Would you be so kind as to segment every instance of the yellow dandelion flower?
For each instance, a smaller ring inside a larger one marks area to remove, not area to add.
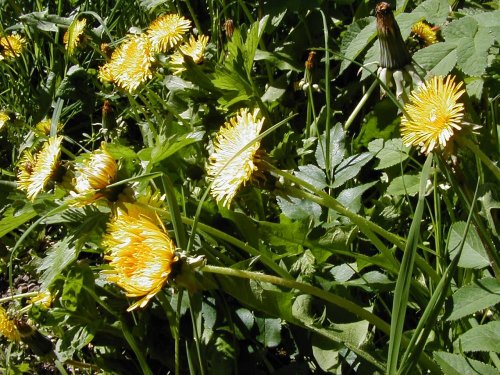
[[[85,36],[84,32],[86,27],[87,21],[84,17],[81,19],[77,19],[73,21],[68,29],[65,33],[63,37],[63,41],[70,57],[72,55],[80,44],[83,40]]]
[[[413,145],[421,148],[421,151],[426,154],[430,152],[438,145],[443,148],[452,136],[455,130],[461,130],[461,121],[464,115],[464,104],[456,102],[466,90],[460,90],[462,82],[455,84],[455,77],[447,76],[445,80],[443,76],[436,76],[412,93],[410,98],[410,102],[405,105],[405,112],[401,120],[401,131],[403,142],[408,146]]]
[[[76,165],[76,179],[75,188],[78,193],[86,193],[90,191],[104,189],[116,180],[118,170],[118,166],[115,160],[106,148],[106,144],[103,142],[100,149],[93,152],[85,157],[84,160]]]
[[[0,37],[0,61],[6,59],[19,57],[22,53],[24,49],[26,44],[26,40],[18,34],[14,34],[6,36]]]
[[[425,45],[428,46],[437,42],[437,35],[435,30],[430,26],[426,23],[422,21],[421,21],[419,22],[418,22],[412,26],[411,32],[424,42]]]
[[[11,320],[9,318],[6,311],[0,306],[0,335],[1,335],[5,336],[8,340],[13,341],[18,341],[20,340],[20,336],[14,322]]]
[[[157,192],[152,194],[148,192],[147,194],[134,198],[134,202],[130,202],[122,201],[120,203],[121,206],[128,215],[138,218],[141,217],[145,217],[150,221],[158,225],[158,226],[162,226],[162,223],[158,216],[157,209],[161,208],[163,204],[163,200],[161,194]]]
[[[10,121],[10,117],[8,113],[1,111],[0,112],[0,130]]]
[[[209,159],[209,164],[207,168],[207,173],[208,177],[212,182],[211,192],[217,201],[222,201],[223,206],[228,206],[235,195],[240,186],[245,184],[251,177],[254,172],[258,169],[256,163],[259,159],[258,152],[260,145],[260,141],[254,141],[249,147],[245,148],[246,145],[256,138],[259,134],[263,125],[264,119],[258,119],[259,110],[255,109],[252,113],[247,109],[243,109],[221,128],[214,141],[214,150]]]
[[[114,78],[111,69],[110,62],[98,67],[98,78],[103,82],[111,83],[114,82]]]
[[[34,127],[43,134],[47,136],[50,134],[51,124],[52,126],[52,120],[50,119],[45,119],[41,121]],[[60,123],[58,123],[56,132],[58,132],[62,129],[63,125]]]
[[[45,291],[41,291],[35,296],[30,299],[30,303],[35,305],[39,305],[45,308],[49,308],[54,300],[54,296],[47,290]]]
[[[154,59],[149,40],[144,34],[131,36],[114,51],[109,62],[99,69],[99,75],[102,81],[111,81],[127,91],[132,92],[142,83],[152,78],[152,63]]]
[[[109,252],[105,257],[109,262],[111,269],[103,271],[108,281],[115,283],[126,291],[126,295],[130,297],[143,297],[126,310],[130,311],[138,307],[144,307],[154,295],[162,289],[170,274],[172,265],[178,260],[175,254],[175,245],[166,232],[162,228],[145,216],[135,216],[120,210],[109,224],[103,243]]]
[[[149,38],[151,42],[152,49],[155,53],[162,52],[166,52],[182,40],[183,35],[190,29],[191,22],[178,14],[167,14],[159,17],[151,23],[147,32]]]
[[[209,37],[202,35],[196,40],[194,36],[190,36],[189,41],[183,44],[175,53],[170,56],[170,63],[175,75],[178,74],[185,70],[184,63],[184,56],[190,56],[195,64],[199,64],[203,61],[206,47],[208,43]]]
[[[30,200],[34,200],[37,195],[42,191],[53,177],[59,163],[61,148],[62,137],[58,137],[56,138],[51,138],[43,144],[42,148],[36,155],[32,155],[30,152],[26,152],[21,160],[18,175],[18,189],[26,191],[27,196]]]

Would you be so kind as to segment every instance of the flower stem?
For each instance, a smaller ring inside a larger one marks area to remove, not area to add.
[[[348,130],[348,129],[353,122],[356,117],[359,113],[362,108],[369,98],[376,87],[378,86],[379,82],[375,80],[361,99],[352,112],[347,120],[344,125],[344,130]]]
[[[32,297],[36,296],[39,292],[25,292],[27,293],[23,293],[5,297],[1,298],[0,299],[0,303],[2,303],[18,299]]]
[[[296,289],[341,307],[347,311],[354,313],[359,317],[369,322],[388,335],[390,331],[390,325],[379,317],[366,310],[360,306],[344,298],[325,291],[314,286],[293,280],[251,271],[247,271],[217,266],[205,265],[200,270],[204,272],[249,279],[270,283],[292,289]]]

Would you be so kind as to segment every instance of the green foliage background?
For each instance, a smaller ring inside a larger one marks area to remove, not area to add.
[[[435,0],[394,2],[396,18],[422,76],[454,74],[465,86],[466,121],[482,126],[475,134],[463,132],[467,141],[456,141],[451,157],[437,153],[426,158],[403,144],[399,132],[401,109],[393,94],[380,97],[378,87],[366,94],[375,77],[379,52],[372,1],[247,1],[205,0],[29,1],[1,0],[0,31],[3,35],[17,32],[27,39],[27,50],[17,59],[0,61],[0,110],[10,113],[10,121],[0,131],[0,288],[2,305],[14,317],[28,322],[37,333],[17,344],[0,337],[0,372],[8,374],[36,373],[195,374],[323,374],[418,374],[498,374],[500,369],[498,307],[500,301],[498,212],[499,204],[499,59],[500,11],[498,1],[484,2]],[[131,302],[117,286],[107,282],[99,273],[106,265],[101,240],[112,210],[106,205],[68,206],[64,185],[57,185],[31,202],[16,187],[17,165],[23,152],[44,140],[33,129],[44,117],[52,120],[52,136],[58,123],[63,123],[64,146],[62,159],[69,168],[76,158],[108,141],[110,153],[119,161],[121,186],[139,193],[156,190],[166,196],[160,215],[179,248],[192,257],[202,255],[209,266],[194,269],[194,288],[188,290],[173,279],[145,309],[125,312]],[[172,75],[166,57],[156,60],[154,77],[131,95],[97,80],[98,67],[105,63],[102,43],[115,47],[133,30],[143,30],[162,13],[179,13],[191,20],[198,33],[211,37],[202,65],[187,61],[187,70],[180,76]],[[209,195],[205,170],[213,136],[230,116],[242,107],[259,108],[265,120],[263,144],[271,170],[264,178],[242,188],[229,209],[217,204]],[[63,34],[78,17],[88,19],[87,40],[72,57],[64,50]],[[438,43],[425,47],[417,45],[410,26],[421,19],[440,27]],[[56,298],[49,308],[31,304],[29,297],[47,289]],[[231,18],[236,29],[230,38],[224,30],[224,22]],[[303,64],[315,50],[314,67],[306,72]]]

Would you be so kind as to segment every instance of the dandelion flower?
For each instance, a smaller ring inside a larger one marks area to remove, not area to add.
[[[424,22],[420,21],[421,22],[418,22],[412,26],[411,32],[424,42],[425,45],[428,46],[437,42],[437,38],[436,31],[429,25]]]
[[[218,201],[222,201],[223,206],[228,206],[235,195],[240,186],[250,180],[253,173],[258,169],[256,165],[259,159],[258,152],[260,145],[260,141],[253,141],[259,134],[263,125],[264,119],[258,119],[259,110],[255,109],[252,114],[248,109],[242,109],[239,113],[223,126],[217,135],[214,144],[214,150],[209,159],[209,164],[207,168],[208,179],[212,181],[211,193]],[[244,147],[251,142],[250,146],[246,148]]]
[[[50,132],[52,124],[52,120],[50,119],[45,119],[41,121],[35,126],[38,131],[47,136],[51,133]],[[63,125],[60,123],[57,124],[56,132],[58,132],[62,129]]]
[[[154,295],[160,291],[166,282],[172,270],[172,264],[177,261],[174,243],[163,229],[146,216],[134,214],[119,210],[114,219],[108,224],[107,233],[103,242],[108,251],[105,259],[109,260],[111,269],[103,271],[108,281],[115,283],[126,291],[126,295],[130,297],[143,297],[126,310],[130,311],[138,307],[144,307]]]
[[[166,52],[182,40],[183,35],[190,29],[191,22],[178,14],[167,14],[159,17],[151,23],[147,32],[150,42],[151,40],[152,49],[155,53],[162,52]]]
[[[117,177],[118,166],[115,160],[106,148],[106,144],[103,142],[100,149],[93,152],[85,156],[82,162],[76,164],[75,190],[80,194],[85,196],[83,203],[90,203],[95,200],[100,198],[104,195],[98,192],[98,190],[104,189],[115,181]]]
[[[1,335],[5,336],[8,340],[13,341],[18,341],[20,340],[20,336],[15,324],[12,320],[10,320],[8,316],[6,311],[0,306],[0,335]]]
[[[45,291],[41,291],[36,295],[30,299],[30,303],[32,304],[41,306],[45,308],[49,308],[52,304],[54,300],[55,297],[47,290]]]
[[[0,61],[6,59],[19,57],[22,53],[24,49],[26,44],[26,40],[18,34],[14,34],[6,36],[0,37]]]
[[[30,200],[34,200],[37,195],[42,191],[53,177],[59,163],[61,148],[62,137],[58,137],[56,138],[51,138],[44,143],[40,151],[34,155],[29,152],[26,152],[21,160],[18,175],[18,189],[26,191],[27,195]]]
[[[63,41],[70,57],[74,52],[78,46],[83,40],[85,35],[84,33],[87,22],[85,18],[81,18],[83,19],[76,20],[72,22],[69,28],[65,33],[63,37]]]
[[[449,76],[445,79],[441,76],[436,76],[412,93],[409,103],[405,105],[405,112],[401,121],[401,131],[403,142],[408,146],[413,145],[421,148],[421,151],[426,154],[430,152],[438,145],[443,149],[452,136],[455,130],[460,130],[462,117],[464,116],[464,104],[456,102],[465,91],[460,89],[463,82],[455,83],[455,77]]]
[[[208,36],[201,35],[197,40],[194,36],[191,36],[188,42],[179,47],[179,48],[175,53],[170,56],[170,62],[175,74],[178,74],[185,70],[184,63],[184,56],[190,56],[195,64],[198,64],[202,62],[204,57],[206,47],[208,43]]]
[[[10,121],[10,117],[8,113],[1,111],[0,112],[0,130]]]
[[[139,85],[152,77],[152,63],[154,60],[149,40],[144,34],[131,36],[114,51],[109,62],[99,69],[99,77],[105,81],[111,81],[129,92],[133,92]]]

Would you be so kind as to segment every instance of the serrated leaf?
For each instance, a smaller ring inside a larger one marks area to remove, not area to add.
[[[482,278],[484,279],[477,280],[457,290],[453,295],[453,310],[447,320],[455,320],[500,303],[500,281],[493,278]]]
[[[325,174],[321,169],[314,165],[310,164],[308,165],[298,166],[299,170],[294,172],[296,176],[312,185],[317,189],[320,190],[326,187],[327,185]]]
[[[185,134],[178,136],[177,135],[172,137],[166,142],[158,143],[153,149],[151,153],[151,159],[154,164],[169,157],[177,152],[181,149],[191,144],[198,142],[202,140],[205,132],[200,130],[201,131],[195,131]]]
[[[473,37],[474,38],[462,38],[457,45],[457,54],[458,58],[457,62],[462,71],[468,75],[475,76],[480,76],[484,73],[488,63],[488,54],[489,48],[494,44],[494,39],[487,29],[483,28],[479,28]]]
[[[494,234],[498,236],[495,220],[492,214],[491,210],[493,209],[500,210],[500,202],[495,199],[491,190],[488,190],[477,200],[481,202],[481,213],[487,220],[490,228]]]
[[[479,269],[490,266],[490,262],[486,251],[478,234],[476,229],[472,226],[471,226],[468,231],[458,265],[459,267]],[[448,243],[448,248],[452,259],[455,257],[464,239],[464,235],[467,224],[464,222],[456,222],[451,225]]]
[[[135,151],[134,151],[130,148],[126,146],[114,143],[115,144],[107,144],[106,147],[107,151],[116,159],[130,159],[137,158],[137,155]]]
[[[377,181],[357,186],[353,188],[349,188],[341,191],[337,198],[338,202],[343,205],[351,211],[357,213],[361,208],[361,198],[363,193],[377,183]]]
[[[427,0],[422,3],[414,9],[412,13],[420,13],[424,16],[425,20],[433,24],[439,25],[444,23],[448,16],[450,10],[450,6],[448,0]]]
[[[325,337],[318,335],[313,335],[311,340],[312,350],[315,359],[321,369],[322,370],[329,373],[334,373],[334,370],[338,367],[339,363],[339,351],[343,346],[339,343],[333,342]]]
[[[341,62],[340,74],[352,63],[348,60],[355,60],[358,56],[375,37],[376,33],[375,17],[368,17],[359,20],[349,26],[342,41],[341,51],[346,58]]]
[[[420,174],[416,175],[412,175],[406,174],[408,175],[399,176],[393,179],[389,185],[387,189],[387,193],[391,195],[406,195],[413,196],[417,194],[419,189]]]
[[[78,252],[75,246],[71,242],[70,237],[66,237],[47,251],[46,257],[42,260],[40,265],[37,270],[41,274],[40,278],[41,286],[41,290],[46,290],[57,277],[61,274],[63,270],[77,258]]]
[[[270,15],[266,15],[258,21],[253,24],[252,25],[247,35],[245,43],[246,56],[245,57],[245,65],[246,71],[249,76],[251,72],[255,55],[259,41],[263,33]]]
[[[458,56],[457,58],[456,44],[449,42],[440,42],[431,45],[416,52],[413,56],[415,62],[429,72],[429,74],[436,75],[446,75],[453,69],[457,62]]]
[[[338,122],[330,131],[330,149],[330,155],[329,162],[330,168],[333,168],[339,164],[340,164],[344,157],[345,153],[344,139],[345,135],[342,127]],[[321,168],[326,169],[325,157],[324,153],[326,149],[326,138],[324,133],[320,138],[318,145],[316,149],[315,156],[318,164]]]
[[[498,375],[498,371],[493,367],[484,363],[471,359],[459,354],[455,354],[444,352],[434,352],[434,358],[438,364],[439,364],[445,375]]]
[[[377,170],[388,168],[392,166],[400,163],[408,158],[408,153],[411,147],[404,146],[401,138],[396,138],[385,141],[382,139],[377,139],[373,141],[368,144],[368,149],[379,161],[378,165],[374,168]]]
[[[500,352],[500,321],[493,321],[486,324],[474,327],[463,334],[453,343],[455,351],[466,352],[474,352],[479,351],[496,352]]]
[[[277,197],[277,202],[283,214],[287,217],[294,220],[299,220],[306,219],[312,217],[318,221],[322,211],[321,206],[314,202],[303,199],[292,197],[282,198],[284,197]]]
[[[333,183],[333,187],[337,187],[341,186],[348,181],[357,176],[363,166],[370,161],[373,157],[372,153],[366,152],[361,154],[351,156],[340,163],[335,170],[335,179]]]
[[[4,236],[17,228],[33,218],[38,215],[31,205],[29,208],[18,213],[12,207],[5,211],[4,215],[0,221],[0,239]]]

